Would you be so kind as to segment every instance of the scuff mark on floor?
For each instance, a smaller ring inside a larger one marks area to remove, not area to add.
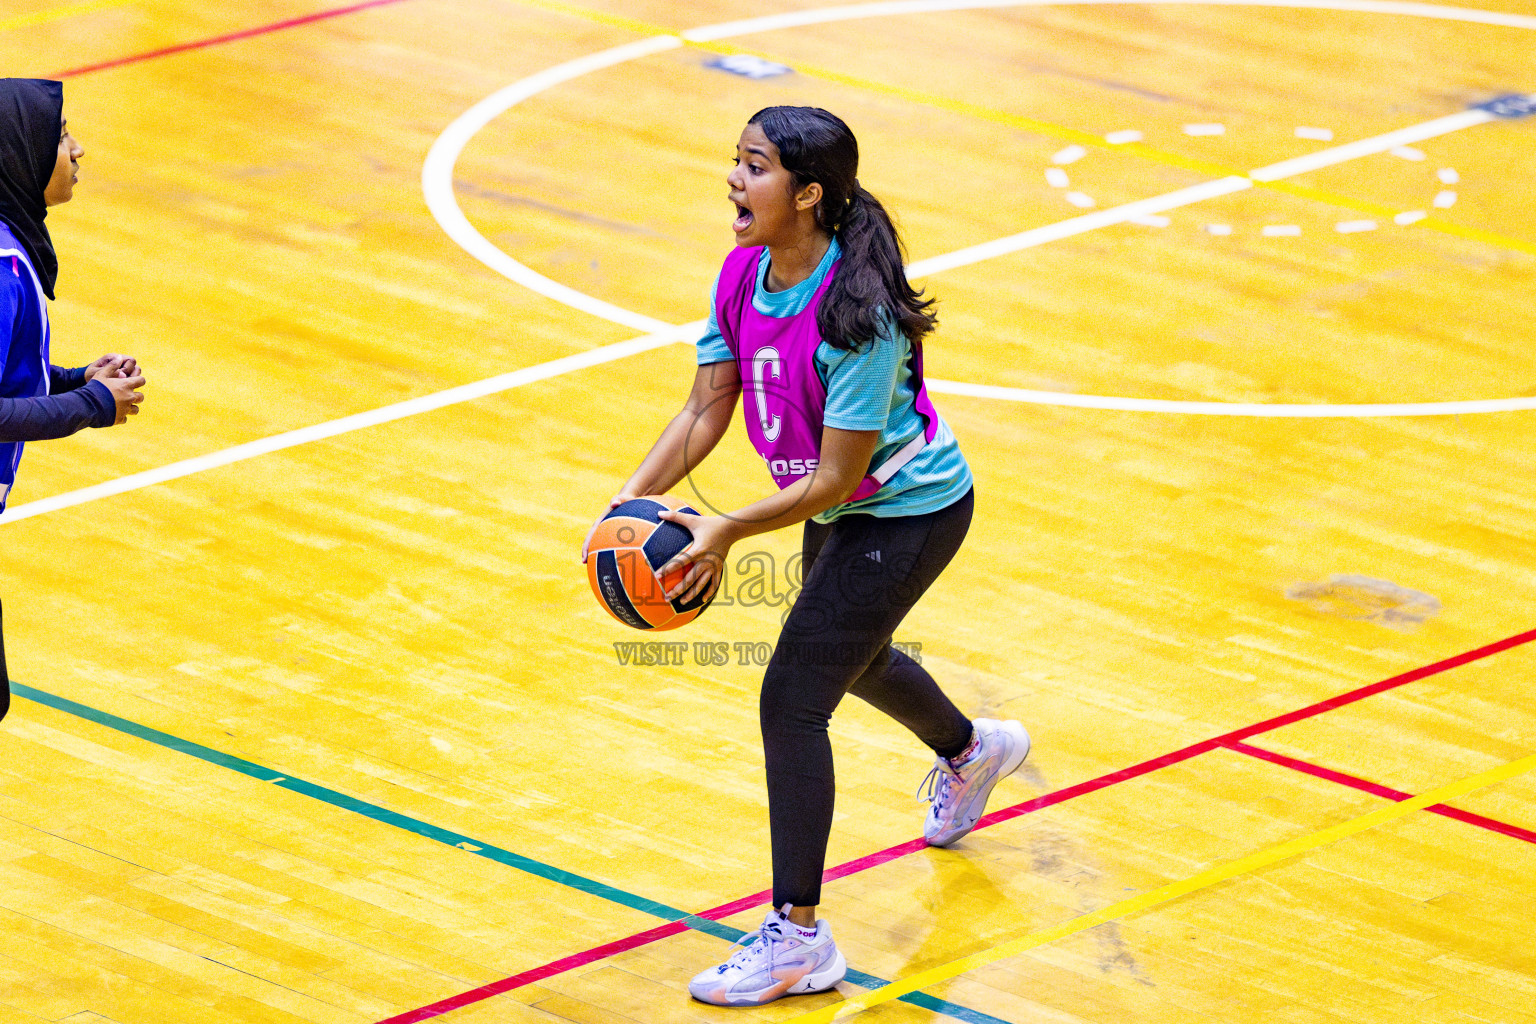
[[[1441,611],[1441,602],[1432,595],[1400,586],[1389,581],[1356,574],[1333,574],[1326,581],[1296,583],[1286,588],[1285,595],[1288,599],[1305,602],[1319,613],[1359,621],[1367,621],[1400,631],[1413,630]]]

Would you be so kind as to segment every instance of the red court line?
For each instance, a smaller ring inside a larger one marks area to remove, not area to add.
[[[1110,786],[1230,744],[1332,711],[1367,698],[1477,661],[1536,640],[1536,630],[1530,630],[1458,655],[1415,669],[1308,706],[1198,743],[1115,773],[1082,783],[1073,787],[985,815],[980,821],[978,828],[1004,821],[1065,800]]]
[[[1353,776],[1238,741],[1223,744],[1228,748],[1284,767],[1366,792],[1376,796],[1400,802],[1412,798],[1414,794],[1397,790]],[[1536,832],[1520,827],[1442,804],[1435,804],[1424,810],[1531,843],[1536,845]]]
[[[980,829],[1128,781],[1219,748],[1239,749],[1245,754],[1261,750],[1241,743],[1244,739],[1331,711],[1374,695],[1490,657],[1536,640],[1536,628],[1380,681],[1285,714],[1171,752],[1149,760],[982,816],[976,827]],[[486,993],[473,999],[464,999],[474,993],[465,993],[376,1024],[414,1024],[474,1002],[571,969],[610,954],[598,952],[622,945],[615,953],[637,947],[685,929],[681,925],[671,924],[571,956],[473,991]],[[827,869],[823,881],[833,881],[926,849],[926,842],[917,838]],[[772,894],[766,890],[697,914],[716,921],[766,903]],[[1474,824],[1525,839],[1526,830],[1437,804],[1437,812]],[[1333,781],[1343,782],[1350,777],[1341,775]]]
[[[1536,630],[1530,630],[1475,649],[1315,704],[1229,733],[1215,739],[1221,743],[1245,739],[1339,708],[1377,694],[1475,662],[1536,640]]]
[[[561,959],[453,996],[440,1001],[387,1019],[377,1024],[415,1024],[483,1000],[663,938],[687,931],[687,926],[677,922],[671,922]]]
[[[342,7],[325,10],[252,28],[162,48],[76,68],[48,76],[55,79],[64,79],[157,58],[210,47],[276,32],[350,14],[367,9],[391,5],[405,0],[367,0]]]

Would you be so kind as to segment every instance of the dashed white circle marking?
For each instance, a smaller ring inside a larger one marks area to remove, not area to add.
[[[496,247],[467,221],[453,193],[453,168],[461,152],[473,136],[508,109],[553,87],[594,72],[685,45],[790,28],[875,17],[1013,7],[1131,5],[1125,0],[887,0],[879,2],[797,11],[700,27],[677,34],[660,35],[569,61],[509,85],[478,102],[451,124],[433,144],[422,169],[423,192],[430,211],[447,234],[470,254],[505,277],[537,293],[600,318],[655,334],[685,329],[596,298],[541,275]],[[1181,414],[1297,418],[1457,415],[1536,409],[1536,396],[1432,403],[1287,405],[1263,403],[1194,402],[1069,394],[931,380],[931,391],[1065,407]],[[1536,17],[1399,0],[1133,0],[1136,5],[1165,4],[1266,7],[1388,14],[1536,30]],[[958,265],[952,254],[924,261],[930,273]],[[1424,159],[1422,152],[1403,145],[1390,151],[1408,159]],[[1068,163],[1082,155],[1072,146],[1056,155],[1056,163]],[[1110,141],[1129,142],[1141,134],[1129,129]],[[1039,231],[1042,238],[1067,236],[1049,225]],[[1207,225],[1212,234],[1231,233],[1226,225]],[[983,259],[990,244],[971,248]],[[1224,194],[1219,181],[1211,186],[1210,195]],[[1137,211],[1121,219],[1128,220],[1151,211]]]

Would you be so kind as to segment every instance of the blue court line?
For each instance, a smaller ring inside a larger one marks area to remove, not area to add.
[[[731,942],[748,934],[738,929],[617,888],[431,824],[305,780],[283,775],[272,769],[11,680],[13,694],[112,729],[360,815],[526,873]],[[972,1024],[1010,1024],[1002,1019],[916,991],[900,998],[904,1002]],[[849,968],[846,979],[851,983],[870,990],[892,982]]]

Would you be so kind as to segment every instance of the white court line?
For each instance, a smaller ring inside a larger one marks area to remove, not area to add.
[[[848,20],[901,15],[1031,6],[1127,5],[1127,0],[893,0],[889,2],[859,4],[784,13],[702,27],[680,33],[688,41],[703,42],[743,35]],[[1187,3],[1203,6],[1267,7],[1388,14],[1461,21],[1536,30],[1536,17],[1422,3],[1394,2],[1390,0],[1133,0],[1137,5],[1157,3]]]
[[[1385,152],[1406,143],[1426,140],[1466,128],[1496,120],[1497,116],[1483,109],[1472,109],[1355,142],[1320,151],[1285,161],[1249,172],[1249,177],[1258,182],[1270,182],[1297,175],[1349,160]]]
[[[939,256],[917,261],[906,267],[909,277],[922,277],[972,264],[1128,221],[1134,218],[1158,213],[1254,187],[1251,178],[1233,175],[1165,194],[1057,222]]]
[[[1340,145],[1250,171],[1246,176],[1235,175],[1048,225],[911,264],[908,268],[909,276],[923,276],[993,258],[1049,242],[1251,188],[1255,182],[1272,182],[1389,150],[1407,141],[1421,141],[1498,119],[1485,110],[1468,110],[1347,144]],[[1293,406],[1279,408],[1308,408]]]
[[[457,404],[676,343],[682,337],[692,341],[703,329],[706,321],[700,320],[639,337],[360,413],[282,433],[7,509],[0,517],[0,523],[11,522],[177,479],[262,455]]]
[[[1536,397],[1395,404],[1317,405],[1292,405],[1161,400],[1037,391],[1025,389],[930,379],[926,383],[930,392],[1044,405],[1115,411],[1169,413],[1214,416],[1236,416],[1254,418],[1345,418],[1368,417],[1444,416],[1530,410],[1536,409]]]
[[[488,123],[514,105],[556,85],[598,70],[684,45],[677,36],[657,36],[567,62],[511,84],[480,101],[454,121],[433,144],[423,165],[424,193],[429,210],[448,235],[471,255],[507,278],[551,299],[601,318],[650,333],[668,330],[671,324],[610,304],[547,278],[504,253],[469,224],[454,196],[452,185],[453,167],[463,147]],[[447,187],[424,187],[430,181]]]
[[[511,106],[549,88],[597,70],[682,46],[683,40],[702,41],[805,25],[879,16],[1002,7],[1116,4],[1124,0],[900,0],[790,13],[695,29],[678,35],[660,35],[571,61],[511,84],[467,110],[435,142],[423,166],[423,188],[430,211],[449,236],[488,267],[535,292],[598,317],[646,331],[641,337],[373,410],[306,427],[7,509],[0,517],[0,525],[165,482],[268,453],[444,407],[684,340],[702,329],[702,321],[676,327],[579,292],[535,272],[498,249],[469,224],[452,193],[452,172],[459,153],[475,134]],[[1524,410],[1536,405],[1534,398],[1394,405],[1335,406],[1204,403],[1063,394],[929,379],[934,392],[1068,407],[1258,417],[1413,416]],[[913,276],[923,276],[1251,187],[1254,180],[1275,180],[1289,161],[1240,176],[1233,176],[1075,218],[913,264],[908,269]],[[1536,17],[1382,0],[1138,0],[1142,2],[1343,10],[1405,15],[1536,29]],[[1386,135],[1309,155],[1305,170],[1317,169],[1316,158],[1374,143]],[[1466,117],[1469,112],[1398,131],[1411,133]]]

